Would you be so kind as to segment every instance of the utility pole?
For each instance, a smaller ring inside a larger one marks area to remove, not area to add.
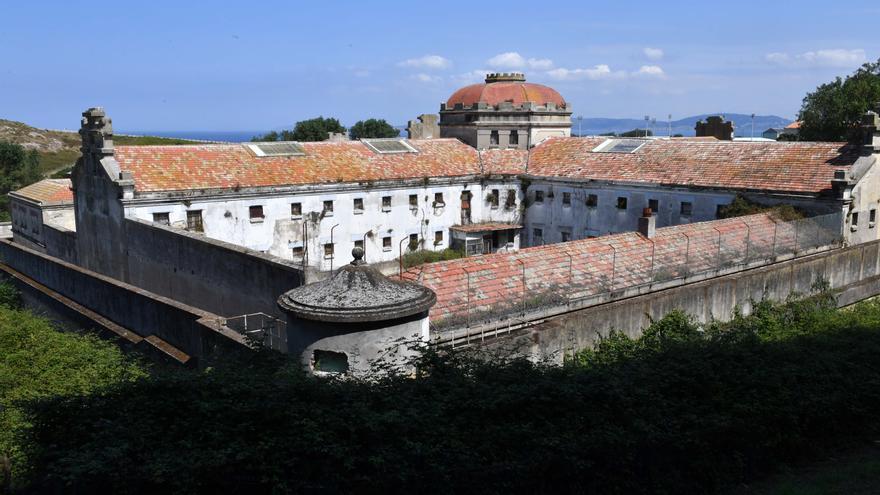
[[[577,117],[578,123],[578,137],[582,137],[582,130],[581,123],[582,125],[583,116],[582,115],[578,115]]]
[[[650,116],[645,114],[644,119],[646,123],[645,126],[645,138],[649,137],[648,136],[648,129],[650,121]]]
[[[671,139],[672,137],[672,115],[670,114],[668,114],[668,135]]]
[[[754,140],[754,129],[755,115],[753,112],[751,115],[751,139]]]

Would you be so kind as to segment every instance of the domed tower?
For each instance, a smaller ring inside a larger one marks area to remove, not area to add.
[[[572,112],[569,105],[557,91],[547,86],[526,82],[523,73],[493,73],[486,76],[485,83],[469,85],[456,91],[445,103],[441,104],[439,125],[441,137],[457,138],[479,149],[496,148],[526,149],[549,137],[561,137],[570,136]]]
[[[288,353],[300,356],[305,368],[319,372],[369,372],[371,361],[381,358],[392,364],[403,362],[414,354],[413,344],[429,338],[428,311],[436,301],[436,294],[426,287],[413,283],[389,279],[363,261],[363,250],[355,247],[352,252],[354,261],[338,270],[328,279],[292,289],[279,297],[278,304],[287,315]]]

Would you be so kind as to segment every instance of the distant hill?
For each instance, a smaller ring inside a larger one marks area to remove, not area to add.
[[[584,118],[580,125],[582,135],[598,135],[612,132],[619,133],[646,127],[644,119],[590,118]],[[790,119],[773,115],[756,115],[754,123],[754,135],[759,138],[763,131],[771,127],[783,127],[793,121]],[[718,114],[702,114],[672,121],[672,134],[681,134],[685,136],[693,136],[695,132],[694,128],[697,121],[704,120],[709,116]],[[744,114],[731,113],[723,114],[725,119],[735,122],[735,135],[739,137],[751,137],[752,117]],[[669,122],[659,120],[653,127],[655,135],[664,136],[668,134]],[[579,126],[577,119],[572,118],[572,133],[577,135]]]
[[[0,119],[0,141],[16,143],[28,149],[36,150],[40,156],[40,168],[46,176],[50,176],[73,166],[80,154],[81,138],[77,132],[56,130],[39,129],[20,122]],[[125,145],[167,145],[192,144],[198,142],[192,140],[147,136],[115,135],[114,144]]]

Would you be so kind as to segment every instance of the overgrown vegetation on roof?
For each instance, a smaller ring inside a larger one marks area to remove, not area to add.
[[[424,264],[463,258],[465,255],[463,251],[449,248],[438,251],[428,250],[418,250],[404,254],[403,263],[405,269]]]
[[[770,206],[761,204],[751,200],[739,193],[729,205],[720,206],[718,210],[718,219],[738,217],[766,212],[771,214],[776,221],[790,221],[800,219],[806,216],[802,211],[788,204]]]

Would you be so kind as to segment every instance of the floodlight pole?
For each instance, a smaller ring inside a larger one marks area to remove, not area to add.
[[[583,117],[582,115],[578,115],[577,119],[578,121],[578,137],[582,137],[582,128],[581,124],[582,124]]]
[[[648,128],[650,120],[650,116],[645,114],[644,119],[646,123],[645,130],[645,138],[649,137],[648,136]]]
[[[672,115],[670,114],[668,114],[668,135],[671,139],[672,135]]]
[[[751,115],[751,139],[754,140],[754,131],[755,115],[753,112]]]

